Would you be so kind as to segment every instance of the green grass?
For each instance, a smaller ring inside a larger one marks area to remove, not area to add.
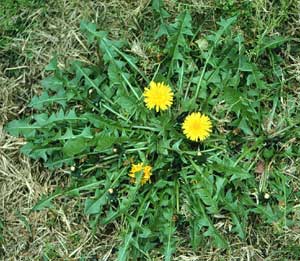
[[[3,51],[0,59],[1,63],[9,65],[15,62],[18,58],[15,48],[10,48],[14,40],[19,37],[24,36],[28,37],[28,33],[25,31],[29,27],[33,28],[36,26],[35,22],[33,18],[36,11],[43,6],[43,2],[38,0],[37,1],[27,0],[20,0],[14,1],[8,0],[10,1],[2,1],[0,5],[1,6],[0,13],[0,20],[1,26],[0,37],[1,35],[0,43],[0,47]]]
[[[299,117],[299,87],[297,90],[297,66],[292,63],[292,55],[296,53],[298,37],[292,26],[286,28],[287,23],[295,24],[296,6],[292,1],[281,1],[275,4],[258,2],[217,1],[201,7],[193,2],[179,3],[176,7],[169,1],[152,1],[151,5],[143,7],[126,32],[121,30],[117,35],[98,30],[100,26],[86,22],[81,23],[80,47],[90,50],[84,57],[62,64],[58,54],[46,68],[40,93],[33,96],[21,118],[6,124],[6,130],[13,136],[25,138],[27,142],[21,149],[22,153],[43,163],[46,167],[70,178],[69,187],[53,186],[54,192],[42,197],[28,215],[41,211],[53,213],[54,220],[46,218],[47,227],[52,227],[55,218],[75,215],[82,216],[91,234],[96,237],[102,233],[108,235],[111,228],[114,232],[113,257],[119,260],[151,259],[159,256],[167,260],[190,253],[203,258],[214,255],[217,260],[232,256],[246,257],[243,249],[248,248],[247,258],[298,259],[300,254],[296,251],[299,216]],[[152,79],[168,83],[174,91],[175,101],[169,111],[156,113],[145,108],[142,95],[144,89]],[[213,134],[202,143],[191,142],[182,134],[181,125],[186,115],[194,111],[200,111],[211,117],[213,124]],[[130,184],[128,175],[132,161],[153,165],[152,184]],[[55,242],[44,242],[43,259],[65,258],[64,254],[75,247],[74,239],[64,230],[64,241],[58,249]],[[76,205],[76,213],[71,209],[57,210],[63,205],[62,200],[71,200]],[[95,254],[88,246],[81,257]],[[76,234],[76,238],[83,240],[83,236]],[[21,215],[29,227],[27,219]]]
[[[31,13],[37,8],[43,5],[43,1],[35,0],[36,1],[28,0],[19,0],[15,1],[9,0],[10,1],[5,1],[1,3],[1,19],[2,31],[5,36],[15,36],[25,30],[29,22],[27,19],[27,15]],[[20,12],[21,10],[22,14],[20,16]]]

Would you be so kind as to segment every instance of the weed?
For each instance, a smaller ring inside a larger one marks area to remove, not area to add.
[[[53,74],[42,81],[42,94],[33,97],[29,105],[36,113],[32,116],[10,122],[6,129],[12,135],[25,137],[27,143],[20,150],[31,158],[43,160],[48,168],[63,168],[73,176],[73,186],[66,190],[59,189],[52,195],[41,200],[32,210],[40,210],[51,206],[51,201],[61,195],[78,196],[83,192],[90,191],[94,196],[86,199],[84,213],[90,216],[90,225],[95,232],[98,224],[106,225],[116,220],[123,220],[126,224],[122,233],[123,242],[118,249],[118,260],[124,260],[130,256],[135,258],[148,257],[152,250],[161,248],[166,260],[170,260],[175,251],[178,240],[176,232],[181,224],[189,228],[191,244],[195,250],[204,242],[205,237],[211,238],[213,245],[222,248],[229,247],[225,234],[235,233],[242,239],[246,239],[246,227],[255,215],[261,222],[275,225],[278,232],[294,225],[292,217],[293,207],[288,201],[297,195],[290,186],[290,179],[271,167],[276,151],[281,149],[273,145],[274,140],[287,130],[293,130],[300,122],[287,123],[273,130],[270,123],[265,127],[266,120],[273,120],[278,104],[278,97],[282,84],[279,79],[280,65],[275,64],[276,70],[269,72],[268,79],[255,61],[267,50],[271,50],[287,42],[286,38],[271,38],[255,48],[256,59],[248,57],[243,35],[234,29],[235,17],[220,21],[218,30],[200,40],[206,43],[204,48],[191,42],[195,38],[190,13],[186,11],[178,16],[174,24],[162,23],[155,38],[166,37],[165,47],[161,46],[164,56],[150,79],[139,67],[139,59],[125,52],[126,42],[108,39],[107,33],[97,30],[93,23],[81,22],[81,29],[86,36],[89,45],[96,43],[97,56],[99,60],[90,65],[75,61],[65,70],[59,69],[56,57],[44,68]],[[200,143],[189,143],[182,133],[180,116],[195,111],[204,112],[213,119],[214,131],[212,138]],[[165,81],[171,86],[176,98],[172,107],[166,112],[152,112],[143,105],[143,90],[151,81]],[[135,184],[129,184],[129,167],[126,161],[149,163],[153,168],[152,184],[140,185],[141,175],[137,175]],[[154,9],[163,20],[168,14],[154,2]],[[188,212],[184,216],[180,210],[184,207]],[[265,158],[257,165],[261,154]],[[258,183],[255,172],[261,175]],[[270,114],[270,103],[273,108]]]
[[[99,31],[94,23],[81,22],[81,29],[88,39],[81,42],[85,49],[91,50],[90,60],[74,61],[64,68],[59,64],[58,57],[54,57],[46,68],[47,78],[43,78],[40,94],[33,97],[22,119],[10,122],[6,129],[11,135],[25,137],[26,143],[20,150],[30,157],[44,162],[47,167],[71,176],[71,185],[67,188],[58,188],[50,195],[45,195],[32,209],[31,216],[46,208],[50,208],[51,217],[46,217],[51,229],[59,218],[64,219],[64,211],[56,209],[55,200],[67,198],[76,202],[76,212],[81,208],[88,218],[91,230],[97,235],[102,227],[114,224],[120,235],[114,248],[119,260],[144,258],[149,259],[159,251],[169,261],[178,247],[190,245],[194,250],[218,248],[232,250],[231,240],[240,241],[247,245],[264,244],[255,242],[257,231],[267,230],[279,239],[273,241],[274,249],[277,244],[288,245],[287,233],[297,229],[299,198],[297,172],[299,149],[296,145],[299,139],[298,98],[297,90],[293,89],[294,78],[288,78],[282,51],[294,41],[285,35],[271,34],[275,28],[280,29],[291,5],[281,2],[284,7],[279,20],[272,16],[264,31],[263,24],[256,26],[255,38],[245,27],[239,27],[242,15],[249,14],[260,4],[249,2],[242,14],[236,11],[243,9],[235,5],[235,1],[218,1],[217,6],[232,18],[223,19],[208,33],[194,23],[196,18],[186,9],[175,20],[162,1],[152,1],[153,12],[156,20],[142,38],[149,40],[146,46],[136,41],[135,49],[127,40],[115,41],[105,32]],[[204,142],[189,141],[182,131],[182,123],[192,111],[200,111],[212,120],[213,132]],[[151,81],[165,83],[174,92],[174,99],[170,108],[165,111],[148,110],[143,101],[144,88],[149,86]],[[59,241],[63,251],[51,243],[44,246],[44,259],[64,258],[65,242],[61,237]],[[256,250],[246,246],[247,257],[268,257],[268,247]],[[145,166],[152,166],[151,185],[147,177],[143,185],[139,183],[145,178]],[[23,215],[19,215],[22,225],[31,232],[31,227]],[[144,164],[140,171],[132,172],[132,166],[140,166],[140,161]],[[215,256],[221,258],[223,250],[215,250]],[[278,250],[279,255],[288,256],[286,251]],[[289,258],[298,258],[296,250]],[[67,256],[74,256],[75,250]],[[294,244],[290,244],[290,249],[294,249]]]

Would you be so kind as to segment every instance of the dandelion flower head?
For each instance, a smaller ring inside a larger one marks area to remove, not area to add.
[[[173,101],[173,97],[174,95],[169,85],[166,84],[162,82],[157,83],[153,81],[151,81],[149,85],[149,87],[145,88],[144,93],[144,100],[147,108],[150,109],[156,108],[155,109],[157,113],[159,110],[163,110],[162,111],[167,109],[172,105]]]
[[[152,167],[148,165],[144,166],[144,164],[143,163],[139,163],[137,164],[132,164],[131,169],[129,174],[128,174],[131,179],[129,180],[133,183],[136,183],[136,174],[140,172],[144,172],[142,174],[141,184],[143,185],[149,181],[149,183],[151,182],[150,178],[152,174]]]
[[[211,121],[208,116],[204,115],[199,112],[193,112],[185,118],[185,119],[182,126],[183,132],[186,136],[189,139],[193,141],[202,141],[206,139],[210,134],[212,130],[212,125]]]

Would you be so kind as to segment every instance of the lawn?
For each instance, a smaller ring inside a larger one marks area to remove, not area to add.
[[[300,36],[300,1],[224,1],[176,0],[107,1],[10,0],[0,3],[0,123],[0,257],[4,260],[300,260],[300,190],[300,130]]]

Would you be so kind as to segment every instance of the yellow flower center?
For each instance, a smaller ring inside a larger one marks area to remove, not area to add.
[[[194,112],[186,117],[182,126],[183,132],[186,136],[188,138],[193,141],[202,141],[206,139],[210,134],[212,130],[212,124],[210,120],[207,116],[203,115],[200,115],[202,114],[198,112],[196,113]]]
[[[156,83],[152,81],[150,83],[148,88],[145,88],[144,95],[144,100],[147,108],[150,109],[156,108],[155,109],[157,113],[159,110],[163,110],[162,111],[167,109],[172,105],[173,101],[173,95],[174,95],[170,87],[162,82],[160,83]]]

